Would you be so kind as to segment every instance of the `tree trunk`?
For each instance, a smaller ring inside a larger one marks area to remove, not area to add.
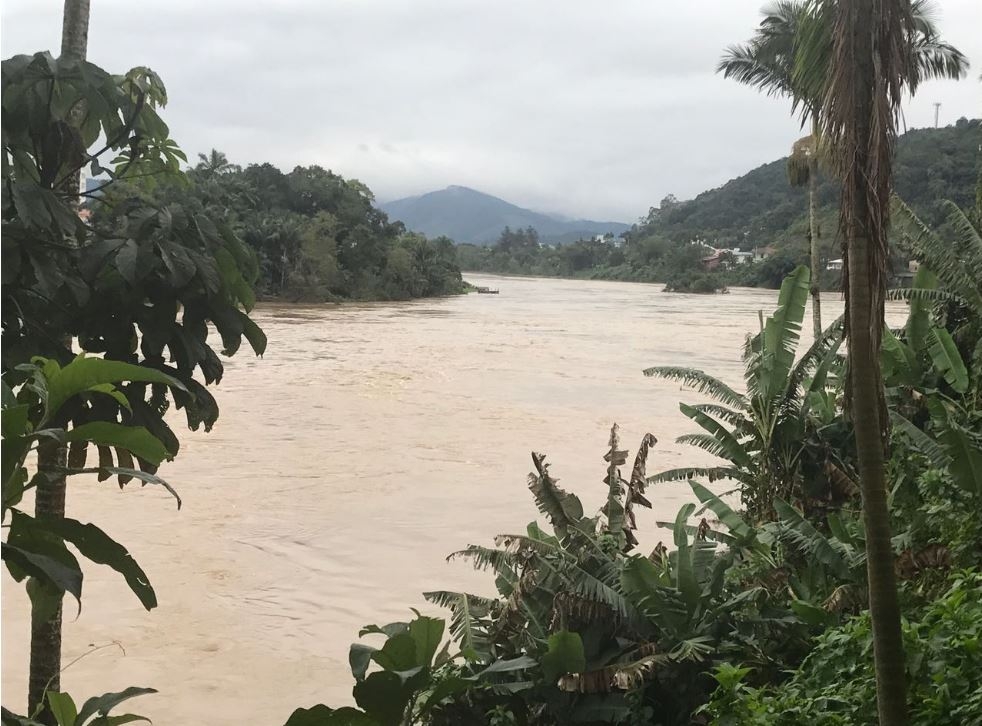
[[[61,57],[80,61],[87,59],[87,49],[90,3],[90,0],[65,0],[63,18],[63,26],[61,44]]]
[[[873,630],[879,719],[881,726],[900,726],[907,723],[906,710],[905,665],[902,637],[900,608],[898,601],[884,467],[884,452],[881,420],[883,386],[879,371],[879,343],[872,337],[874,311],[867,270],[870,249],[869,240],[860,233],[849,238],[849,338],[848,351],[852,398],[853,419],[862,494],[866,544],[870,610]]]
[[[888,421],[880,365],[880,352],[884,323],[891,164],[896,127],[895,108],[900,99],[891,90],[892,74],[901,74],[890,51],[891,45],[903,43],[903,9],[901,0],[839,0],[835,32],[835,56],[831,89],[835,152],[843,181],[842,216],[845,238],[844,263],[847,277],[846,302],[849,389],[861,487],[866,541],[869,599],[873,633],[878,717],[880,726],[905,726],[907,722],[905,669],[900,610],[895,578],[884,462]]]
[[[62,602],[53,612],[32,600],[28,706],[29,715],[40,711],[37,719],[44,724],[55,725],[54,715],[47,709],[44,695],[46,690],[60,691],[62,631]],[[59,473],[67,464],[67,448],[53,441],[47,441],[38,448],[38,470],[52,472],[52,477],[40,479],[35,494],[35,515],[38,520],[63,519],[65,514],[66,479],[63,473]],[[62,58],[85,61],[87,50],[90,0],[65,0],[61,49]],[[78,204],[80,188],[80,172],[76,171],[66,181],[63,191],[76,208]],[[77,125],[85,109],[75,107],[71,121]],[[65,342],[70,350],[72,341],[69,337]]]
[[[55,721],[52,713],[47,709],[44,695],[46,690],[59,691],[60,687],[62,629],[62,602],[53,613],[39,603],[32,602],[28,713],[32,714],[43,707],[38,717],[40,723],[54,725]],[[66,489],[65,475],[61,474],[48,478],[40,478],[35,493],[35,516],[40,521],[64,518]],[[38,471],[56,473],[67,464],[66,447],[52,440],[43,442],[38,451]]]
[[[819,232],[817,216],[817,186],[818,166],[816,158],[816,150],[813,143],[813,149],[808,162],[809,170],[809,186],[808,190],[809,202],[809,225],[810,259],[811,274],[810,293],[812,301],[813,325],[814,338],[817,340],[821,337],[823,329],[821,315],[820,284]],[[813,140],[818,137],[813,133]]]
[[[63,25],[61,44],[61,58],[82,61],[86,60],[89,22],[90,0],[64,0]],[[69,175],[59,189],[67,196],[74,198],[69,201],[76,210],[79,203],[79,194],[83,192],[81,188],[81,174],[80,170]],[[79,103],[72,111],[70,120],[74,126],[78,126],[84,116],[85,108]]]

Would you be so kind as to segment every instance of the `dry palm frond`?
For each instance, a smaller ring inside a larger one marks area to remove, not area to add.
[[[583,516],[582,505],[577,497],[559,488],[557,480],[552,478],[549,472],[549,466],[545,461],[545,455],[532,452],[532,459],[536,472],[528,475],[528,486],[534,497],[538,508],[544,515],[548,517],[557,534],[561,538],[565,536],[570,528],[576,524]]]
[[[825,474],[829,481],[833,492],[836,496],[842,499],[850,499],[859,495],[860,490],[858,484],[855,479],[847,474],[835,463],[831,461],[825,461]]]
[[[933,543],[916,552],[911,549],[906,549],[897,556],[895,562],[895,571],[899,579],[908,580],[912,579],[925,570],[932,569],[948,570],[952,564],[950,548],[940,544]]]
[[[815,161],[816,150],[815,137],[810,135],[800,139],[793,144],[791,153],[787,161],[787,174],[789,182],[792,186],[798,187],[807,185],[810,180]]]
[[[632,470],[631,479],[628,484],[624,503],[625,525],[624,531],[626,540],[625,551],[628,551],[638,544],[634,533],[637,527],[634,511],[635,505],[651,509],[651,503],[644,495],[647,484],[646,473],[646,463],[649,450],[656,444],[657,440],[651,433],[647,433],[643,438],[636,455]]]
[[[851,584],[845,584],[836,588],[823,604],[823,609],[829,612],[839,613],[848,612],[857,612],[867,605],[868,596],[864,588]]]

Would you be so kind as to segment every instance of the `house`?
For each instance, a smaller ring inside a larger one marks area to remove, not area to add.
[[[826,265],[826,270],[833,271],[839,271],[843,270],[843,259],[840,258],[838,259],[829,260]]]
[[[753,252],[753,262],[759,262],[765,260],[775,252],[775,249],[771,246],[766,246],[764,247],[754,247]]]
[[[742,251],[738,248],[733,248],[729,251],[734,259],[735,264],[739,265],[753,263],[755,255],[754,252],[748,252]]]

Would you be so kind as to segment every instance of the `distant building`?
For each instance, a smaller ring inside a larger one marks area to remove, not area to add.
[[[826,270],[835,271],[839,271],[843,270],[843,259],[840,258],[838,259],[829,260],[826,265]]]
[[[764,247],[755,247],[753,251],[753,261],[758,262],[762,261],[774,254],[775,250],[772,246],[766,246]]]

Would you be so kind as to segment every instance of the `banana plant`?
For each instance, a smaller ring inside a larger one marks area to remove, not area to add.
[[[834,423],[843,366],[838,350],[842,340],[842,321],[837,320],[795,361],[809,288],[809,268],[800,266],[785,279],[780,291],[777,310],[762,323],[760,332],[748,338],[743,351],[745,394],[699,369],[660,366],[646,369],[644,375],[682,382],[716,401],[696,405],[680,404],[680,410],[704,429],[701,433],[681,435],[676,442],[696,446],[726,461],[722,466],[675,468],[650,477],[649,484],[703,477],[709,480],[728,479],[738,482],[744,506],[754,521],[774,519],[773,504],[774,497],[795,498],[826,496],[814,482],[805,482],[803,471],[818,472],[824,478],[829,469],[840,472],[850,467],[834,451],[834,447],[820,445],[824,429]]]

